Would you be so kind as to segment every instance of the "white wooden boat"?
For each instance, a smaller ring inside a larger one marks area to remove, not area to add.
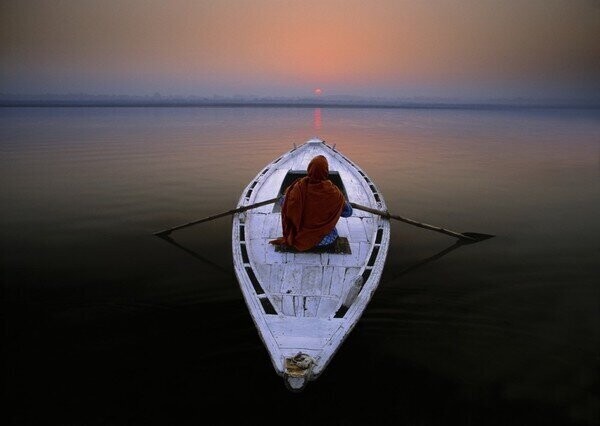
[[[286,386],[293,391],[303,390],[308,382],[319,377],[358,321],[379,284],[388,250],[390,237],[390,220],[355,208],[352,217],[340,218],[337,227],[340,237],[347,239],[351,253],[339,254],[328,252],[283,252],[268,241],[282,235],[280,205],[270,204],[234,215],[232,231],[233,260],[236,275],[251,316],[270,356],[275,371],[284,378]],[[349,201],[380,210],[387,210],[384,200],[376,186],[356,164],[320,139],[315,138],[289,151],[266,166],[245,188],[239,201],[238,208],[277,197],[296,178],[306,173],[308,163],[315,155],[324,155],[329,162],[330,179],[340,187]]]

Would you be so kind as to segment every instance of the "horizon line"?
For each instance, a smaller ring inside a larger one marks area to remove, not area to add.
[[[159,91],[145,94],[105,93],[71,92],[19,93],[0,91],[0,101],[13,100],[48,100],[52,99],[73,100],[111,99],[130,100],[134,99],[155,100],[208,101],[307,101],[318,102],[345,101],[380,102],[442,102],[459,103],[514,101],[543,102],[571,102],[575,101],[586,102],[600,102],[600,91],[597,95],[579,96],[527,96],[523,95],[501,96],[448,96],[404,95],[392,96],[344,94],[298,95],[271,95],[243,94],[225,95],[217,94],[205,95],[191,94],[187,95],[177,94],[163,94]]]
[[[515,98],[476,101],[440,99],[436,100],[411,100],[403,99],[392,100],[359,99],[345,100],[341,99],[319,100],[307,98],[256,98],[252,99],[236,98],[199,98],[195,99],[178,97],[166,98],[135,96],[99,96],[104,99],[79,98],[43,99],[32,97],[25,99],[6,98],[0,93],[0,107],[291,107],[314,108],[339,108],[422,109],[503,109],[518,108],[541,109],[600,109],[600,101],[592,100],[542,100]]]

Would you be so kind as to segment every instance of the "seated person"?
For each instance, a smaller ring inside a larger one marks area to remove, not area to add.
[[[269,242],[272,244],[290,246],[299,251],[307,251],[314,247],[324,247],[334,244],[338,236],[335,226],[340,217],[349,217],[352,213],[352,207],[345,199],[339,188],[328,179],[329,171],[327,159],[320,155],[313,158],[307,168],[308,175],[293,182],[286,190],[281,200],[282,205],[281,212],[283,236]]]

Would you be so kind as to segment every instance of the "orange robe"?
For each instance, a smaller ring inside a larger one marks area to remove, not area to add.
[[[283,236],[271,241],[271,244],[292,246],[299,251],[306,251],[318,244],[337,224],[345,204],[344,196],[337,186],[328,179],[329,171],[327,159],[320,155],[313,158],[307,168],[308,176],[298,179],[288,187],[285,193],[285,199],[281,212]]]

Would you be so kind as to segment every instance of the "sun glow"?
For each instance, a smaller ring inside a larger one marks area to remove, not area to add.
[[[315,88],[314,91],[315,96],[320,96],[323,92],[321,88]]]

